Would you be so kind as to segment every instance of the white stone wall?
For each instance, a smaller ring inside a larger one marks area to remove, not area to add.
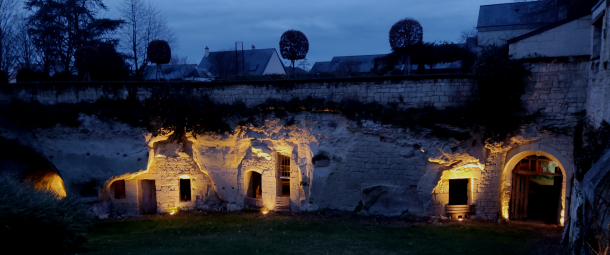
[[[590,54],[591,46],[591,39],[590,35],[591,31],[591,14],[551,29],[513,43],[509,44],[509,53],[514,58],[551,57],[583,56]]]
[[[588,116],[595,126],[599,126],[604,120],[610,122],[610,64],[608,63],[610,60],[610,42],[608,37],[604,38],[602,35],[599,55],[599,59],[592,60],[588,69],[590,73],[588,82],[586,107]],[[610,16],[607,14],[610,8],[603,6],[599,7],[605,10],[606,15],[602,17],[602,30],[606,34],[610,33],[610,28],[608,25],[610,21]]]
[[[477,97],[476,82],[473,78],[442,78],[437,79],[427,78],[408,77],[403,80],[386,80],[380,79],[376,81],[330,82],[291,84],[284,85],[280,84],[268,85],[212,84],[208,83],[194,84],[181,87],[177,84],[176,90],[196,96],[207,96],[215,102],[231,104],[237,102],[243,102],[248,106],[254,106],[264,102],[269,99],[290,100],[294,98],[305,99],[309,97],[339,102],[346,99],[357,100],[361,102],[377,102],[383,104],[390,102],[397,103],[400,108],[417,108],[425,106],[433,106],[440,108],[459,106]],[[134,92],[141,101],[152,96],[153,86],[138,86],[128,87],[121,85],[109,84],[71,86],[67,85],[61,89],[45,85],[16,86],[11,89],[7,88],[4,92],[0,93],[0,102],[8,102],[15,98],[25,101],[34,100],[44,104],[87,102],[92,102],[103,97],[114,98],[126,98]]]
[[[526,108],[530,114],[539,110],[543,113],[550,119],[556,119],[572,121],[575,121],[574,113],[584,110],[587,102],[587,95],[588,61],[580,61],[582,62],[560,63],[536,63],[530,64],[532,74],[525,80],[527,81],[524,94],[521,98]]]
[[[140,203],[139,198],[142,191],[140,185],[140,180],[155,180],[157,209],[158,213],[167,213],[176,210],[211,209],[210,205],[219,205],[220,201],[217,196],[210,178],[200,170],[198,166],[189,155],[175,156],[167,156],[160,154],[156,154],[151,165],[147,171],[112,179],[111,183],[118,180],[125,180],[126,198],[122,199],[116,199],[111,186],[107,187],[112,206],[117,215],[138,215]],[[191,184],[191,201],[180,201],[180,192],[179,181],[184,174],[189,177]]]

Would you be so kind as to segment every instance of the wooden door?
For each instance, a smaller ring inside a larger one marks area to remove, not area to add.
[[[156,191],[155,180],[141,180],[141,191],[142,193],[140,203],[140,214],[156,214],[157,212],[156,195]]]
[[[513,173],[510,206],[510,220],[518,220],[522,219],[527,218],[527,214],[530,176],[526,175],[521,175]]]

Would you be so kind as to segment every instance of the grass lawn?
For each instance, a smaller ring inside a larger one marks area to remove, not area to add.
[[[446,221],[431,223],[395,218],[358,216],[353,214],[328,211],[327,212],[286,215],[270,214],[265,216],[255,213],[215,213],[205,212],[182,213],[172,216],[167,215],[118,220],[108,220],[100,222],[89,236],[85,254],[277,254],[546,254],[556,254],[564,248],[557,244],[562,231],[555,227],[529,225],[510,223],[506,225],[500,225],[489,222],[471,221],[458,222],[454,221]]]

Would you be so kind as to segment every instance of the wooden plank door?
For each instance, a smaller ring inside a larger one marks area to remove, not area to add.
[[[156,214],[157,212],[156,195],[156,191],[155,180],[141,180],[141,190],[142,194],[140,204],[140,210],[141,214]]]
[[[516,174],[513,174],[511,195],[510,208],[510,220],[518,220],[522,219],[527,218],[527,214],[529,189],[529,176]]]

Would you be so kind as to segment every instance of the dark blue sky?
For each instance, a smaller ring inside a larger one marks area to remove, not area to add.
[[[330,0],[310,0],[304,1],[278,0],[150,0],[155,4],[168,16],[169,27],[173,28],[178,39],[179,48],[172,51],[181,56],[188,56],[190,62],[197,63],[202,59],[206,45],[213,51],[234,47],[235,41],[244,41],[244,49],[250,49],[252,44],[259,48],[278,48],[280,35],[288,29],[300,30],[308,37],[310,48],[307,58],[310,63],[318,61],[328,61],[334,56],[378,54],[391,52],[388,41],[388,31],[393,24],[402,18],[411,17],[419,21],[424,28],[424,41],[433,41],[437,40],[456,41],[462,31],[476,25],[480,5],[512,2],[512,0]],[[117,13],[116,8],[122,0],[105,0],[105,4],[111,9],[105,16],[115,17]]]

